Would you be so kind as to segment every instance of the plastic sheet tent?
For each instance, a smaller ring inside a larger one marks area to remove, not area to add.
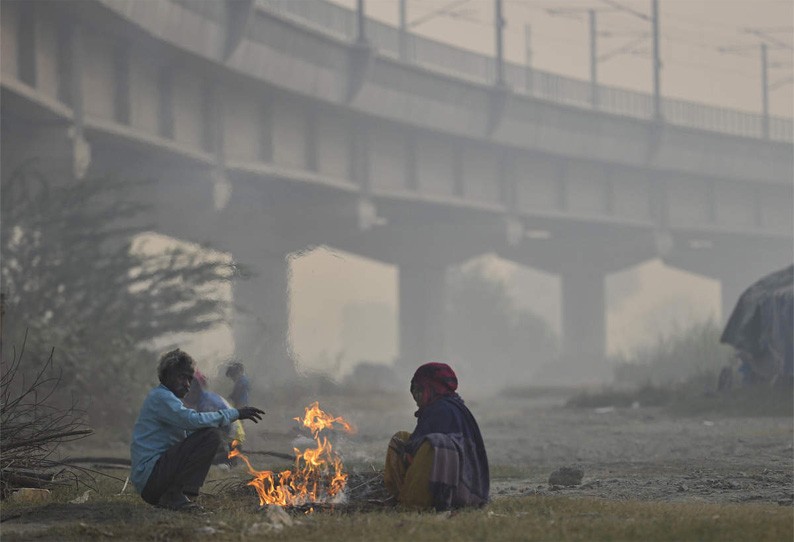
[[[766,276],[751,285],[740,297],[727,323],[720,340],[734,347],[742,361],[758,376],[764,379],[773,379],[781,375],[791,376],[793,372],[794,343],[794,264],[784,269]]]

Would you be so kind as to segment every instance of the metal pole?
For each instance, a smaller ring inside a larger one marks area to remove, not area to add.
[[[495,0],[495,16],[496,38],[496,80],[495,84],[498,86],[504,86],[503,59],[503,44],[502,33],[504,22],[502,15],[502,0]]]
[[[528,94],[534,94],[534,81],[532,65],[531,33],[531,25],[525,24],[525,88]]]
[[[589,13],[590,39],[590,58],[591,92],[591,103],[593,108],[596,109],[599,107],[598,84],[597,77],[597,32],[596,11],[591,9]]]
[[[357,40],[358,43],[366,43],[365,30],[364,0],[357,0],[358,31],[358,35]]]
[[[659,27],[658,0],[652,0],[652,19],[653,41],[654,87],[654,118],[658,120],[662,119],[660,89],[660,75],[661,65],[659,43]]]
[[[769,139],[770,132],[769,111],[769,96],[768,73],[767,50],[767,44],[762,42],[761,47],[762,91],[762,134],[764,139]]]
[[[399,0],[399,55],[401,60],[406,61],[408,60],[407,40],[407,5],[406,7],[407,0]]]

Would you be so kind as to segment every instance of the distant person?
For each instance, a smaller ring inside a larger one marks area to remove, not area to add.
[[[429,363],[419,367],[413,377],[410,390],[419,409],[415,414],[418,419],[414,432],[400,431],[393,436],[388,446],[385,469],[385,485],[388,492],[402,505],[409,508],[434,508],[439,511],[457,507],[481,505],[489,501],[489,466],[483,441],[477,422],[456,391],[458,385],[455,373],[448,365],[441,363]]]
[[[208,390],[208,378],[196,369],[190,389],[183,401],[184,405],[199,412],[215,412],[220,410],[232,408],[222,396]],[[228,425],[221,428],[223,439],[211,464],[229,467],[232,463],[227,455],[232,448],[232,444],[235,440],[239,449],[245,439],[245,434],[241,422],[237,420]]]
[[[250,386],[250,382],[248,378],[245,374],[245,369],[242,363],[236,362],[230,364],[227,368],[226,373],[226,377],[230,378],[234,383],[234,387],[229,397],[234,407],[237,408],[247,405],[249,400]]]
[[[220,409],[214,412],[200,413],[185,407],[180,400],[187,395],[196,370],[195,363],[191,356],[178,348],[162,355],[159,360],[157,372],[161,384],[150,391],[145,400],[134,426],[131,447],[131,467],[130,478],[136,490],[147,503],[174,510],[187,511],[201,511],[201,507],[189,500],[197,496],[219,447],[222,441],[221,428],[237,420],[259,421],[264,412],[254,407]]]

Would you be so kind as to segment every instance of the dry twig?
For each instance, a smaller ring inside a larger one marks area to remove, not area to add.
[[[26,382],[25,375],[21,368],[27,337],[26,331],[19,354],[15,348],[10,364],[0,360],[0,425],[4,429],[0,435],[0,489],[5,497],[11,488],[27,484],[49,485],[57,482],[56,478],[65,472],[63,463],[50,458],[60,444],[82,438],[91,434],[92,430],[84,425],[74,402],[70,406],[62,407],[54,405],[54,395],[61,381],[61,374],[49,376],[52,371],[54,349],[50,351],[48,358],[30,382]],[[60,471],[52,472],[60,466]]]

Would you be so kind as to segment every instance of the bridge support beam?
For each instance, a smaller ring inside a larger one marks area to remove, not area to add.
[[[436,361],[443,361],[445,326],[445,314],[446,265],[438,262],[413,262],[399,264],[399,341],[400,361],[398,369],[408,372],[425,363]]]
[[[564,360],[572,362],[572,366],[581,367],[595,376],[604,368],[606,344],[605,272],[583,268],[565,269],[561,276],[562,318],[562,339],[561,352]]]
[[[718,239],[708,248],[692,248],[691,244],[677,240],[674,248],[663,260],[665,264],[719,280],[721,285],[721,314],[723,323],[727,322],[741,294],[756,281],[766,275],[790,265],[794,256],[790,242],[783,239],[757,239],[750,238],[736,240]]]

